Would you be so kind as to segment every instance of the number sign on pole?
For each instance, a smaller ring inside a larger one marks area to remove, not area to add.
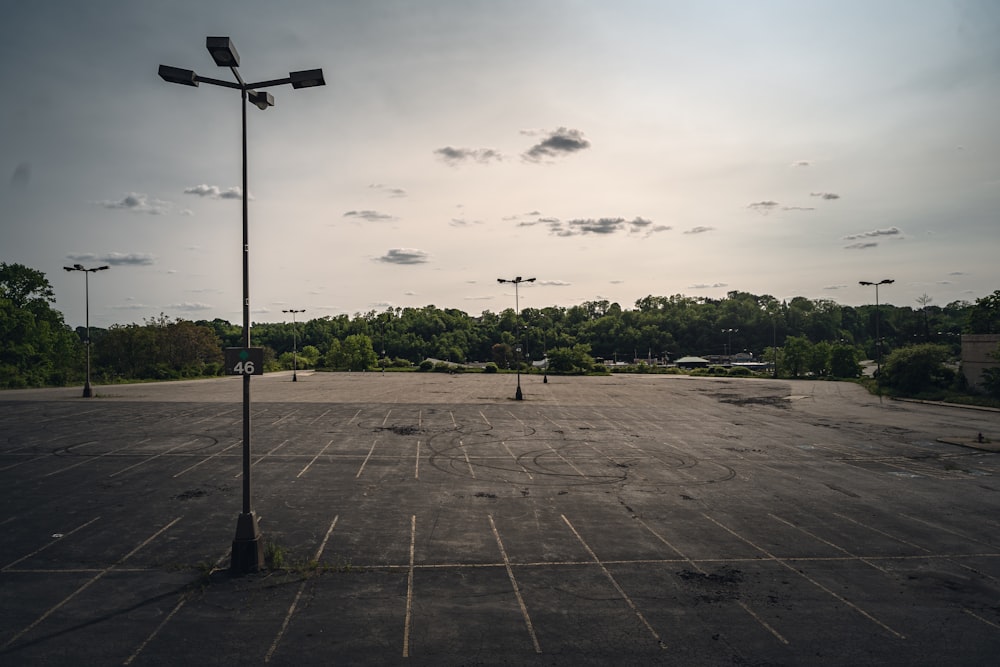
[[[263,375],[263,348],[225,348],[225,353],[226,375]]]

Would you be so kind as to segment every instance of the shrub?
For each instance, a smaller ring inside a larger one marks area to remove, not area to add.
[[[737,367],[733,367],[728,370],[728,375],[733,376],[752,376],[753,372],[749,369],[745,367],[739,366]]]
[[[490,362],[485,365],[484,370],[485,373],[498,373],[498,368],[496,364],[492,362]]]
[[[428,372],[434,369],[434,363],[429,360],[424,360],[419,364],[418,369],[421,372]]]
[[[927,344],[920,344],[900,348],[893,351],[882,365],[880,376],[878,380],[879,385],[909,394],[913,394],[932,389],[946,388],[952,383],[954,372],[943,365],[949,356],[949,349],[943,345]]]

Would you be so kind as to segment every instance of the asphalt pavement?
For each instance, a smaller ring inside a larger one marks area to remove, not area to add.
[[[298,372],[252,378],[251,499],[270,553],[281,566],[240,577],[228,573],[230,550],[243,497],[242,394],[240,378],[99,387],[85,400],[78,388],[0,391],[0,664],[11,665],[652,665],[986,665],[1000,657],[1000,453],[1000,412],[881,399],[850,383],[632,375],[597,377],[520,376],[525,400],[515,402],[515,375]]]

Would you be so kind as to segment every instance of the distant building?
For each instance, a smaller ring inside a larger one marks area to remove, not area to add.
[[[680,368],[690,369],[695,368],[703,368],[708,367],[711,362],[707,359],[701,357],[687,356],[676,360],[675,365]]]
[[[962,334],[961,339],[961,370],[969,386],[973,388],[980,387],[983,371],[989,368],[1000,367],[1000,360],[991,355],[996,354],[1000,345],[1000,334]]]

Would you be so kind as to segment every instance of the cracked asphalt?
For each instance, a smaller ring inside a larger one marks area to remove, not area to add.
[[[246,665],[607,665],[991,665],[1000,653],[1000,462],[1000,412],[880,399],[849,383],[641,375],[583,378],[521,376],[525,400],[514,402],[515,376],[304,372],[253,377],[252,499],[264,536],[282,567],[237,578],[226,570],[242,497],[241,380],[236,378],[96,388],[97,398],[79,399],[79,388],[0,392],[0,663],[14,665]]]

